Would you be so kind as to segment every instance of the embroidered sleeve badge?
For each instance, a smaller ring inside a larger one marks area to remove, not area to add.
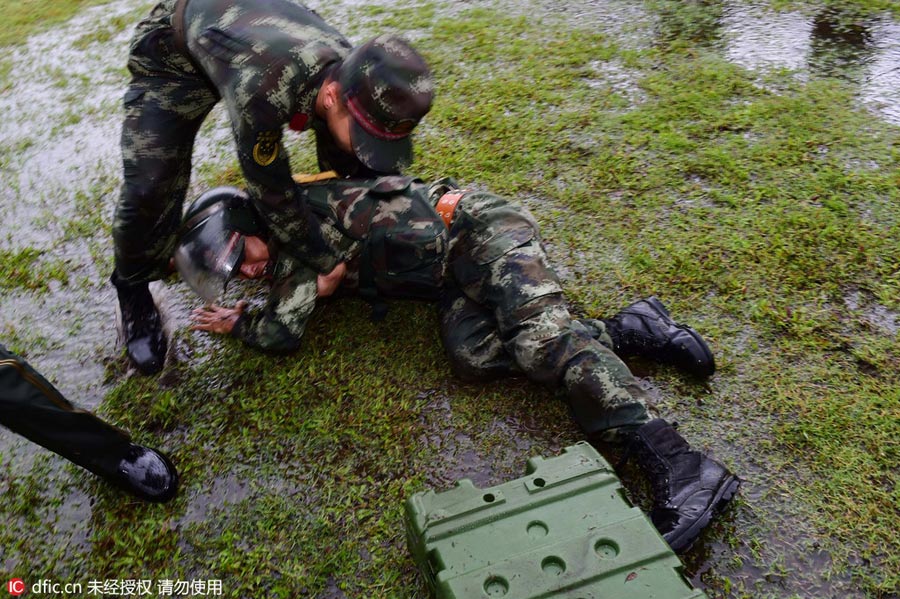
[[[257,134],[257,141],[253,148],[253,157],[256,163],[262,166],[268,166],[277,158],[279,145],[279,131],[264,131]]]

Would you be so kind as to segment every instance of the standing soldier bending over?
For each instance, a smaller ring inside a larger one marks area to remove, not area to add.
[[[411,131],[432,106],[433,82],[424,60],[401,38],[383,35],[356,48],[310,9],[289,0],[162,0],[137,27],[127,65],[133,77],[124,98],[125,116],[121,142],[125,178],[114,221],[115,269],[111,279],[117,290],[127,354],[142,373],[153,374],[163,367],[167,343],[147,283],[166,275],[182,214],[182,203],[189,183],[193,142],[201,123],[220,98],[225,102],[249,194],[275,240],[310,268],[323,273],[332,270],[338,261],[319,233],[317,219],[309,211],[290,176],[289,159],[281,140],[283,128],[315,131],[320,168],[336,170],[341,176],[369,176],[380,173],[397,173],[412,160]]]
[[[371,301],[377,313],[383,311],[385,298],[439,300],[442,338],[454,372],[468,380],[483,380],[520,373],[547,385],[563,388],[572,416],[590,440],[618,440],[631,444],[653,488],[652,520],[674,551],[684,550],[737,491],[740,480],[718,462],[691,448],[668,422],[650,415],[646,394],[618,356],[639,355],[673,365],[697,376],[711,376],[715,370],[712,353],[696,331],[673,321],[657,298],[638,301],[607,320],[576,320],[569,314],[557,275],[548,264],[535,221],[528,211],[492,193],[462,190],[447,178],[430,186],[406,177],[383,177],[375,181],[343,180],[304,186],[310,204],[322,217],[323,235],[345,262],[329,275],[320,275],[282,252],[279,243],[265,232],[244,193],[232,188],[220,188],[203,195],[189,208],[174,261],[185,280],[208,301],[214,301],[230,277],[273,278],[269,300],[263,311],[246,311],[243,301],[233,309],[213,305],[194,311],[195,329],[235,335],[252,346],[273,351],[296,350],[317,297],[330,294],[338,285]]]

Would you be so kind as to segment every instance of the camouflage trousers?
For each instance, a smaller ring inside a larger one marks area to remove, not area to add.
[[[581,321],[573,319],[566,305],[558,277],[549,265],[533,217],[525,210],[491,194],[475,192],[463,197],[456,209],[450,230],[448,286],[440,305],[441,335],[455,373],[466,380],[482,380],[522,373],[534,381],[563,389],[573,417],[587,435],[594,437],[622,426],[637,426],[649,420],[645,393],[627,367],[611,350],[612,343],[602,321]]]
[[[161,278],[168,272],[168,261],[175,246],[191,170],[191,158],[194,140],[202,122],[219,99],[215,89],[193,64],[188,56],[175,46],[171,21],[175,0],[163,0],[138,26],[130,47],[128,66],[132,78],[124,98],[125,117],[121,137],[124,172],[124,180],[113,223],[116,271],[121,281],[133,283]]]

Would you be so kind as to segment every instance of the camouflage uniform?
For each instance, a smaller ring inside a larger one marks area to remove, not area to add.
[[[379,273],[410,270],[426,261],[432,266],[427,278],[436,283],[435,292],[428,294],[416,288],[395,290],[387,296],[437,300],[442,285],[448,233],[427,201],[427,188],[418,181],[407,177],[390,176],[372,180],[342,180],[303,186],[304,200],[322,216],[321,229],[323,237],[340,259],[348,264],[348,273],[341,286],[341,292],[355,292],[359,289],[360,263],[367,257],[366,250],[370,233],[384,231],[399,222],[410,227],[430,227],[429,257],[398,250],[393,252],[377,252],[374,271]],[[270,248],[276,256],[272,270],[273,284],[265,307],[261,312],[246,313],[238,320],[232,333],[252,346],[274,352],[292,351],[298,347],[316,300],[316,273],[292,255],[285,254],[277,243],[270,243]]]
[[[175,34],[172,22],[177,0],[163,0],[139,26],[131,43],[128,67],[133,77],[124,98],[125,116],[121,142],[124,165],[124,182],[113,229],[118,280],[130,284],[159,278],[165,274],[181,218],[183,201],[189,180],[193,142],[201,123],[220,98],[225,102],[249,192],[276,239],[290,243],[290,250],[322,273],[334,267],[336,260],[319,236],[315,218],[298,198],[281,138],[284,125],[299,131],[314,128],[322,170],[335,169],[344,175],[369,176],[371,171],[338,150],[325,125],[315,115],[314,104],[317,92],[331,68],[349,53],[352,44],[311,10],[288,0],[268,0],[265,4],[248,0],[189,0],[183,13],[184,40]]]
[[[574,418],[587,434],[598,434],[617,427],[639,425],[649,420],[644,393],[625,364],[613,352],[602,321],[575,321],[567,309],[558,277],[547,262],[535,221],[528,211],[494,194],[466,190],[456,206],[449,230],[435,237],[433,247],[425,249],[438,255],[443,285],[439,300],[442,338],[455,372],[463,378],[479,380],[520,373],[538,382],[564,388]],[[426,210],[456,186],[449,180],[440,181],[430,187],[417,180],[389,176],[375,181],[335,181],[304,187],[312,206],[328,206],[323,222],[323,235],[348,264],[348,276],[341,288],[359,289],[365,242],[377,230],[397,222],[408,222],[410,227],[425,226]],[[270,349],[296,349],[316,299],[315,273],[289,258],[278,257],[274,288],[265,312],[242,315],[232,333],[255,346]],[[390,265],[374,262],[374,271],[393,270]],[[388,296],[403,296],[386,286]],[[411,256],[411,262],[424,256]]]

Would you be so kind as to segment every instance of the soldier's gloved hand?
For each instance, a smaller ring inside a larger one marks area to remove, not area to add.
[[[332,295],[339,286],[347,271],[346,264],[342,261],[330,272],[326,274],[317,274],[317,297],[326,297]]]
[[[229,308],[212,304],[193,310],[191,315],[191,319],[195,324],[191,326],[191,330],[198,330],[222,334],[230,334],[237,321],[248,305],[246,301],[240,300],[234,308]]]

